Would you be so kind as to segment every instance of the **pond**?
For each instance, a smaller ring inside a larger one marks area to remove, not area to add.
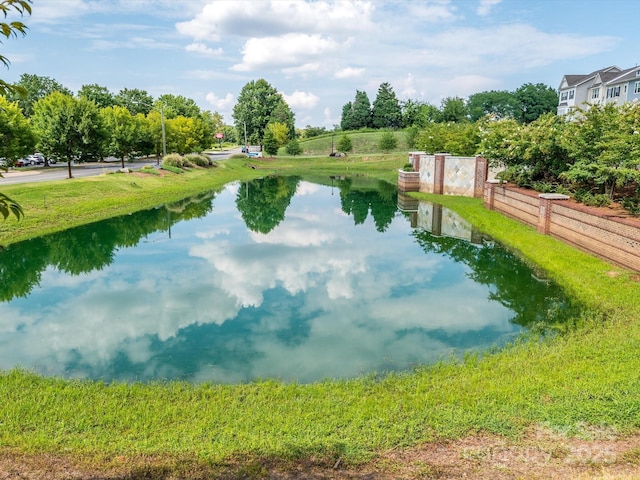
[[[45,375],[112,381],[141,381],[240,382],[271,378],[302,383],[401,370],[474,351],[482,351],[503,345],[533,327],[557,321],[567,303],[558,287],[536,274],[514,255],[478,232],[454,213],[442,207],[400,196],[393,185],[361,177],[308,179],[270,176],[171,204],[15,244],[0,251],[0,369],[22,368]]]

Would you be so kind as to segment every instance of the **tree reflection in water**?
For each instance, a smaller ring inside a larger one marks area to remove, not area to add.
[[[14,244],[0,251],[0,301],[8,301],[17,297],[25,297],[40,283],[42,272],[49,267],[74,275],[100,270],[114,262],[115,252],[120,248],[135,246],[150,234],[159,231],[169,232],[172,225],[184,220],[206,216],[213,208],[214,192],[208,192],[203,194],[185,199],[153,209],[140,211],[130,215],[116,217]]]

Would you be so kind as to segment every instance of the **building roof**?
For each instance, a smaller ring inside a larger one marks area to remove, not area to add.
[[[635,66],[630,68],[622,71],[608,81],[609,84],[624,83],[628,82],[630,80],[637,78],[638,76],[637,72],[640,71],[640,66]]]
[[[585,75],[565,75],[560,85],[562,86],[565,81],[567,84],[567,88],[575,87],[595,78],[599,75],[602,80],[607,81],[602,78],[604,74],[610,74],[614,75],[619,74],[620,70],[617,66],[610,66],[595,71]]]

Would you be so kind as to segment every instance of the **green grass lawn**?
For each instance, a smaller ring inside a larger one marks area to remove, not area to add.
[[[541,425],[564,433],[588,436],[592,426],[622,434],[640,429],[640,288],[637,275],[571,248],[482,206],[482,200],[415,194],[451,208],[485,232],[521,254],[525,260],[546,270],[585,310],[564,332],[546,339],[524,339],[490,354],[419,367],[411,372],[380,377],[373,375],[351,380],[318,382],[306,386],[269,381],[237,385],[192,385],[183,383],[117,384],[44,378],[20,370],[0,373],[0,451],[62,453],[86,460],[97,468],[108,465],[115,456],[155,456],[157,465],[173,467],[185,459],[210,469],[241,458],[246,462],[274,459],[285,462],[308,459],[331,466],[339,458],[346,464],[360,464],[374,458],[377,452],[442,439],[486,432],[516,438],[529,428]],[[66,227],[113,212],[121,213],[186,194],[190,187],[196,190],[217,188],[235,178],[248,178],[273,172],[365,175],[395,181],[398,167],[404,163],[406,154],[349,156],[345,159],[322,158],[250,160],[258,169],[248,168],[246,160],[233,160],[216,169],[192,171],[184,175],[148,178],[114,175],[85,180],[3,188],[3,192],[24,204],[26,220],[1,223],[0,242]]]
[[[379,143],[384,131],[378,130],[372,131],[339,132],[335,134],[326,134],[308,139],[301,140],[300,145],[303,150],[302,156],[306,157],[317,156],[327,156],[332,152],[332,143],[337,152],[337,146],[343,135],[347,135],[352,141],[353,150],[347,155],[358,155],[379,154],[380,151],[378,147]],[[397,148],[391,153],[402,154],[404,159],[408,158],[408,149],[406,138],[406,132],[402,130],[392,131],[397,141]],[[286,156],[285,146],[278,151],[278,156]]]

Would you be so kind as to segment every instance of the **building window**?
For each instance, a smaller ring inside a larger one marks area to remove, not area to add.
[[[640,82],[635,82],[634,87],[634,94],[639,94],[640,92]]]
[[[570,90],[569,93],[569,100],[575,99],[574,98],[575,90]]]
[[[607,88],[606,99],[611,98],[620,97],[620,86],[615,86],[617,87],[611,87]]]
[[[598,99],[599,97],[599,88],[596,88],[592,89],[591,99]]]
[[[568,97],[568,92],[564,91],[562,92],[561,93],[561,101],[566,101]]]

